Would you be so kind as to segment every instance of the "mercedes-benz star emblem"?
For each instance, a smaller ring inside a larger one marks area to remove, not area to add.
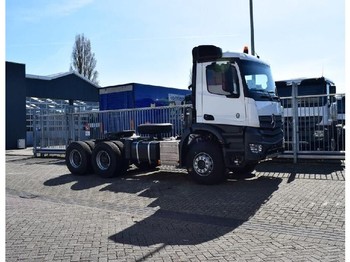
[[[271,119],[271,125],[274,129],[276,125],[276,121],[275,116],[276,115],[272,114]]]

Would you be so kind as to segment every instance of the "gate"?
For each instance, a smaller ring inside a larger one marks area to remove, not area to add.
[[[281,98],[281,102],[283,109],[285,151],[282,157],[289,158],[294,158],[294,163],[298,159],[304,158],[333,159],[345,159],[345,94],[320,95],[306,96],[299,96],[294,92],[292,92],[292,97]]]

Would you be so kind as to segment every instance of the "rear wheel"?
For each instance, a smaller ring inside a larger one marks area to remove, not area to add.
[[[67,167],[72,174],[83,175],[92,171],[91,161],[91,157],[92,153],[91,149],[85,142],[81,141],[75,141],[77,142],[73,142],[67,147],[66,152],[65,159]]]
[[[83,142],[85,143],[90,147],[91,151],[94,149],[95,145],[95,141],[93,140],[87,140]]]
[[[116,176],[121,175],[122,171],[122,163],[123,159],[120,151],[117,145],[112,142],[108,141],[102,142],[97,144],[94,149],[92,153],[92,164],[96,174],[104,178],[108,178]]]
[[[119,174],[124,175],[128,169],[130,165],[129,160],[128,161],[125,157],[124,144],[120,141],[113,141],[113,142],[119,149],[120,150],[122,159],[121,160],[121,173]]]
[[[226,179],[224,162],[221,149],[218,145],[213,142],[198,142],[192,146],[187,156],[187,168],[188,172],[192,179],[198,183],[203,184],[216,184],[221,182]]]

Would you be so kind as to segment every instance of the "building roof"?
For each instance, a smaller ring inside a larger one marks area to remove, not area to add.
[[[85,81],[89,82],[89,83],[97,88],[101,88],[99,85],[93,82],[87,78],[74,71],[68,71],[70,72],[59,73],[46,76],[42,76],[30,74],[26,74],[26,78],[43,80],[47,80],[48,81],[63,77],[67,76],[72,74],[77,76],[84,80]]]
[[[61,73],[53,75],[45,76],[26,74],[26,97],[34,97],[55,99],[72,100],[78,100],[95,102],[99,101],[99,91],[101,87],[84,77],[75,72],[71,71],[72,72]]]

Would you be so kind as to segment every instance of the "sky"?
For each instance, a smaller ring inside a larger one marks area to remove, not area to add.
[[[5,5],[5,55],[6,61],[26,64],[26,73],[45,76],[69,71],[72,50],[76,34],[84,34],[91,42],[97,61],[96,69],[99,73],[99,83],[101,87],[134,82],[187,89],[190,81],[191,53],[193,47],[204,44],[211,44],[219,46],[225,51],[242,51],[245,45],[250,46],[250,31],[249,0],[175,0],[171,1],[157,0],[24,0],[6,0]],[[338,92],[345,92],[345,0],[290,0],[286,1],[276,0],[254,0],[255,51],[261,58],[270,64],[275,80],[305,77],[317,77],[324,76],[334,81]]]
[[[0,33],[5,36],[0,42],[0,56],[6,60],[26,64],[26,73],[44,76],[66,72],[70,69],[72,47],[77,34],[83,34],[91,40],[92,48],[97,60],[97,70],[99,74],[99,82],[101,87],[134,82],[187,89],[190,80],[191,52],[193,47],[205,44],[214,44],[226,51],[242,51],[245,44],[250,46],[249,0],[124,0],[0,0]],[[345,61],[347,72],[350,68],[349,62],[345,58],[345,23],[345,0],[254,0],[255,49],[259,56],[270,64],[275,80],[305,77],[315,77],[324,76],[334,81],[340,94],[346,91],[345,85],[350,82],[349,76],[345,74]],[[0,79],[5,87],[5,63],[0,63]],[[5,124],[5,110],[0,111],[1,122]],[[5,197],[0,197],[0,206],[5,207]],[[0,241],[0,250],[5,250],[5,241]],[[5,131],[1,130],[1,141],[5,141]],[[5,152],[0,156],[1,162],[5,164]],[[5,95],[1,95],[0,102],[4,107]],[[5,187],[1,187],[0,195],[4,196]],[[5,227],[5,216],[0,221]],[[346,3],[347,15],[350,4]],[[346,43],[350,43],[348,33]]]

